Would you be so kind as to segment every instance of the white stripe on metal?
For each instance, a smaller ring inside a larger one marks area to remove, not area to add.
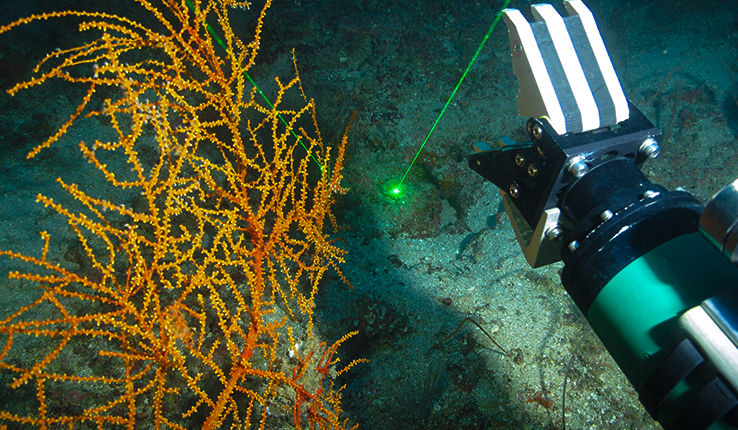
[[[537,21],[544,21],[549,31],[555,49],[560,60],[568,82],[581,114],[582,131],[589,131],[600,127],[599,111],[591,90],[563,19],[551,4],[539,4],[531,6],[533,14]]]
[[[519,36],[524,55],[526,56],[543,102],[547,112],[549,122],[554,129],[559,134],[566,134],[566,128],[565,118],[557,96],[536,41],[532,30],[528,22],[519,10],[507,8],[502,11],[516,28]]]
[[[581,0],[565,0],[565,5],[570,15],[579,15],[593,51],[597,62],[601,71],[615,108],[616,119],[619,123],[629,118],[629,110],[628,103],[616,74],[592,13],[584,4]]]

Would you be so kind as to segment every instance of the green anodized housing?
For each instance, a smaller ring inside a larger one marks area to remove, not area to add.
[[[677,237],[661,245],[632,262],[610,280],[598,294],[587,313],[587,319],[610,353],[636,390],[640,392],[648,378],[675,346],[673,331],[679,316],[708,298],[738,286],[738,271],[712,246],[699,233],[695,232]],[[667,424],[691,399],[689,383],[681,383],[663,404],[656,419]]]

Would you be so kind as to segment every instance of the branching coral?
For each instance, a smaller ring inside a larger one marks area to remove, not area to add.
[[[51,234],[42,233],[45,244],[39,257],[2,250],[2,254],[35,266],[33,270],[10,272],[10,278],[29,282],[44,290],[41,298],[0,320],[0,370],[13,376],[12,389],[32,384],[36,403],[32,413],[0,412],[0,422],[37,428],[245,428],[266,425],[270,411],[290,402],[292,424],[298,428],[342,428],[340,398],[332,379],[358,362],[337,369],[336,347],[354,334],[350,332],[331,346],[312,340],[312,350],[287,356],[298,349],[292,333],[296,321],[304,321],[303,337],[313,339],[314,300],[326,271],[339,270],[345,251],[335,246],[326,232],[329,221],[337,228],[330,208],[340,193],[346,136],[335,149],[324,146],[317,128],[313,101],[304,96],[298,75],[285,84],[278,80],[273,104],[265,103],[247,74],[257,54],[264,17],[270,2],[261,10],[253,40],[245,43],[235,36],[230,23],[231,7],[249,7],[247,3],[223,0],[202,2],[135,0],[152,15],[148,24],[112,14],[65,11],[32,16],[0,28],[0,35],[17,26],[51,18],[80,17],[79,31],[97,34],[91,42],[50,53],[36,67],[32,78],[9,89],[10,95],[54,79],[86,87],[86,94],[68,121],[27,155],[33,157],[60,140],[81,118],[104,118],[117,138],[78,143],[80,151],[111,187],[136,196],[133,202],[89,195],[80,185],[58,181],[79,206],[72,208],[42,194],[36,199],[66,218],[82,250],[85,269],[73,270],[49,258]],[[69,366],[70,358],[84,344],[89,366]],[[64,408],[59,396],[78,400],[75,408]],[[298,108],[285,108],[296,98],[303,100]]]

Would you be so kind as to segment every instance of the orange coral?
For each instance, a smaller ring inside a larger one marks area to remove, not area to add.
[[[329,221],[337,228],[330,209],[337,194],[345,191],[341,184],[346,136],[336,148],[324,146],[317,129],[313,101],[305,98],[298,75],[285,84],[278,80],[273,105],[263,102],[247,74],[259,47],[262,21],[270,2],[261,11],[253,40],[246,44],[235,36],[230,25],[230,7],[248,8],[248,3],[223,0],[209,2],[164,0],[162,10],[147,0],[135,0],[152,14],[152,23],[145,24],[112,14],[65,11],[32,16],[0,28],[0,35],[17,26],[48,18],[72,16],[82,18],[79,31],[100,33],[92,42],[48,54],[34,70],[35,76],[9,90],[10,95],[54,79],[87,86],[87,91],[73,115],[55,134],[28,153],[31,158],[60,139],[81,118],[107,118],[117,139],[78,144],[82,155],[99,170],[112,189],[135,191],[134,202],[92,197],[77,185],[58,181],[80,206],[71,209],[42,194],[37,199],[63,216],[74,231],[87,264],[77,272],[49,259],[50,234],[42,233],[45,244],[39,258],[4,250],[0,254],[29,263],[37,269],[10,273],[10,278],[34,282],[44,291],[42,297],[0,321],[0,370],[13,375],[12,389],[33,383],[37,408],[32,413],[0,412],[0,422],[39,428],[115,427],[126,428],[245,428],[256,423],[263,429],[273,411],[288,406],[295,428],[342,428],[340,398],[331,381],[362,359],[336,370],[336,348],[354,333],[347,334],[330,347],[313,339],[313,309],[319,283],[329,268],[338,272],[345,252],[333,244],[325,230]],[[80,404],[71,412],[51,400],[66,392]],[[310,352],[299,354],[293,331],[310,342]],[[88,351],[86,367],[75,356],[78,350]],[[285,108],[298,96],[302,104],[296,108]]]

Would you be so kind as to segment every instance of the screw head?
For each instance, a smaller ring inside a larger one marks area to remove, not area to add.
[[[520,191],[516,183],[511,183],[508,189],[508,193],[512,198],[516,199],[520,196]]]
[[[649,137],[640,145],[639,150],[640,153],[652,159],[657,157],[660,153],[660,147],[655,139],[651,137]]]
[[[588,166],[586,163],[585,158],[581,154],[570,159],[567,163],[567,168],[570,173],[575,177],[580,178],[585,175],[588,171]]]
[[[651,190],[646,190],[641,196],[641,200],[651,198],[658,197],[656,196],[660,195],[660,192]]]
[[[612,218],[614,214],[613,213],[613,212],[609,210],[605,210],[600,214],[600,218],[602,221],[606,221]]]
[[[538,125],[536,122],[531,128],[531,135],[537,140],[541,139],[541,138],[543,134],[543,130],[539,123]]]
[[[546,230],[545,235],[546,238],[552,241],[555,240],[560,237],[563,232],[563,230],[557,225]]]

